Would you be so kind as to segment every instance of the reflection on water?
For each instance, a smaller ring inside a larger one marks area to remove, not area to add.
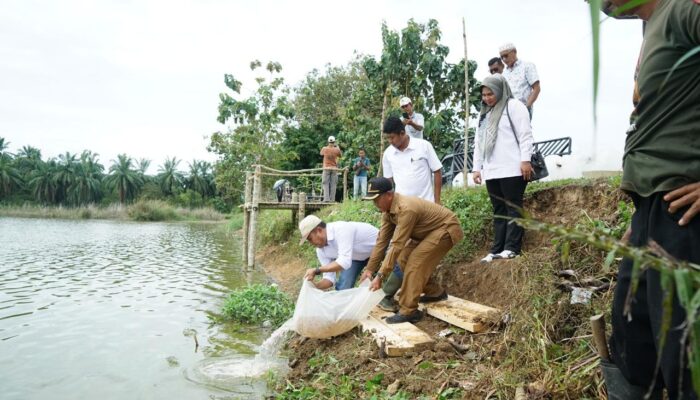
[[[225,235],[222,225],[198,224],[135,223],[104,221],[76,221],[0,218],[0,377],[3,399],[84,399],[256,398],[262,389],[261,383],[251,379],[227,379],[223,371],[253,358],[261,342],[270,332],[227,324],[212,324],[210,317],[215,317],[227,292],[246,283],[264,281],[264,275],[241,272],[238,238]],[[195,353],[195,335],[200,346]]]

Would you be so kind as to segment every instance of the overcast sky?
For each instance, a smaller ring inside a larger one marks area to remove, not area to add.
[[[152,160],[152,174],[167,156],[185,160],[180,167],[193,159],[215,160],[206,150],[209,133],[226,128],[216,122],[218,94],[227,90],[222,77],[229,72],[244,82],[244,94],[255,88],[248,65],[252,59],[280,61],[286,81],[294,86],[313,68],[323,69],[326,64],[341,65],[352,59],[354,51],[377,56],[381,50],[381,24],[384,19],[391,29],[402,29],[410,17],[421,22],[436,18],[450,51],[449,62],[456,62],[463,56],[462,17],[467,19],[469,58],[478,61],[477,79],[488,75],[486,60],[498,54],[498,46],[505,42],[515,42],[520,59],[536,63],[543,91],[535,105],[533,127],[536,140],[572,135],[575,153],[582,160],[593,158],[584,169],[618,169],[631,105],[632,79],[641,40],[641,22],[608,20],[602,24],[601,57],[601,83],[598,107],[598,144],[593,148],[591,41],[589,7],[583,0],[383,1],[238,1],[234,0],[158,1],[0,0],[0,136],[9,141],[12,153],[26,144],[40,148],[45,159],[67,151],[78,153],[85,149],[96,151],[106,166],[120,153]]]

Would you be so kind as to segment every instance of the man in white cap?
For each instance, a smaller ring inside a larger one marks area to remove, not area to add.
[[[530,119],[532,119],[533,106],[540,93],[540,83],[538,74],[535,65],[532,63],[519,60],[517,56],[517,50],[514,44],[510,43],[506,43],[499,48],[500,56],[506,66],[503,75],[506,78],[515,98],[519,100],[526,105],[530,114]]]
[[[313,284],[318,288],[324,290],[335,285],[336,290],[342,290],[354,287],[356,280],[366,265],[377,240],[378,229],[368,223],[341,221],[326,223],[314,215],[309,215],[298,224],[301,235],[301,244],[307,241],[315,247],[320,267],[308,269],[305,275],[305,279],[313,281],[316,275],[322,275],[322,279]],[[336,283],[336,273],[340,274]]]
[[[424,119],[423,115],[414,111],[411,99],[407,97],[402,97],[400,100],[400,106],[403,112],[402,117],[402,122],[405,126],[405,130],[407,134],[414,138],[423,139]]]
[[[324,201],[328,202],[335,201],[335,197],[338,178],[337,165],[337,161],[342,155],[342,153],[336,145],[336,140],[334,136],[329,136],[328,140],[328,144],[321,149],[320,154],[323,158],[323,167],[322,180]]]

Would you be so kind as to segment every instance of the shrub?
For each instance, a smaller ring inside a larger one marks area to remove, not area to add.
[[[208,206],[213,208],[220,213],[225,214],[230,213],[232,210],[232,205],[229,203],[225,201],[220,197],[214,197],[210,199],[209,198],[208,202]]]
[[[173,220],[177,219],[177,215],[174,209],[169,205],[163,201],[151,200],[146,200],[148,201],[141,200],[128,208],[128,213],[129,217],[137,221],[158,221]]]
[[[274,285],[267,285],[257,284],[233,291],[226,300],[223,306],[222,311],[224,317],[240,322],[250,324],[258,324],[268,320],[276,328],[290,318],[293,312],[294,305],[290,299]]]

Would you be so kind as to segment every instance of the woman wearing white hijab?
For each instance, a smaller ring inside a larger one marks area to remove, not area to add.
[[[483,258],[481,262],[490,262],[495,259],[507,259],[516,257],[521,251],[524,230],[519,225],[499,216],[514,218],[520,217],[525,189],[534,172],[530,162],[533,151],[533,139],[528,110],[524,104],[514,98],[507,82],[501,74],[494,74],[484,79],[481,86],[482,102],[479,125],[475,139],[473,166],[473,178],[476,184],[480,184],[485,181],[494,211],[494,243],[489,254]]]

